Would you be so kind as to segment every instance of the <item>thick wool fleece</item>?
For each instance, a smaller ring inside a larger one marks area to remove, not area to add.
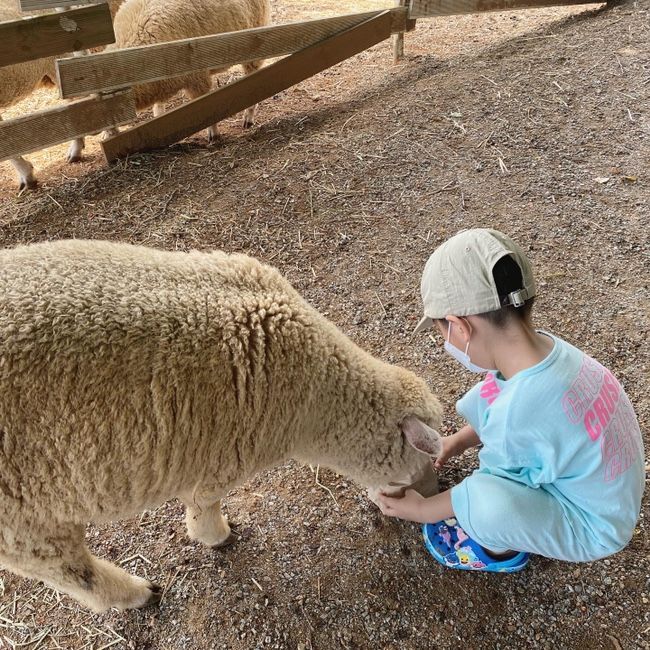
[[[83,525],[131,516],[175,496],[182,497],[195,520],[204,513],[188,506],[217,503],[211,521],[199,521],[191,535],[208,543],[222,542],[228,531],[218,511],[218,498],[260,470],[292,457],[329,466],[373,487],[414,474],[430,461],[406,443],[398,425],[411,415],[437,428],[441,407],[422,381],[404,369],[383,363],[361,350],[308,304],[277,271],[241,254],[173,253],[108,242],[66,241],[0,250],[0,563],[22,574],[42,579],[100,610],[110,606],[139,606],[151,598],[150,585],[90,556],[83,545]],[[129,589],[141,591],[121,598]]]
[[[258,27],[268,24],[270,15],[270,0],[196,0],[190,3],[183,0],[127,0],[117,13],[114,23],[116,42],[110,49],[148,45],[163,42]],[[159,102],[163,102],[184,89],[191,100],[210,91],[212,87],[211,75],[223,69],[213,69],[133,87],[137,110],[143,110]],[[251,72],[260,66],[259,61],[243,65],[245,72]]]
[[[398,434],[398,423],[411,414],[436,427],[440,412],[438,402],[412,373],[384,363],[365,353],[308,305],[277,271],[243,255],[218,253],[173,253],[103,242],[67,241],[0,251],[0,417],[4,495],[21,496],[13,506],[45,510],[60,519],[101,521],[133,513],[208,481],[226,489],[260,469],[295,455],[343,469],[370,485],[389,475],[409,449]]]

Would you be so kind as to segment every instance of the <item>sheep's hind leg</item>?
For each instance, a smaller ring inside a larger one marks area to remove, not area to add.
[[[194,76],[191,81],[185,88],[185,94],[191,101],[209,92],[213,89],[211,76],[208,73]],[[207,128],[206,131],[209,143],[213,143],[218,138],[218,123],[217,123]]]
[[[106,140],[119,134],[119,129],[116,127],[109,127],[102,132],[101,136],[102,140]]]
[[[208,546],[213,547],[227,546],[233,543],[234,538],[227,520],[221,511],[220,502],[221,496],[201,494],[197,489],[193,494],[185,495],[181,498],[186,507],[186,524],[188,535],[191,539],[199,541]]]
[[[123,609],[138,608],[159,602],[162,589],[149,581],[129,574],[117,566],[93,556],[84,543],[82,526],[52,522],[52,527],[42,531],[30,526],[19,526],[10,548],[0,548],[0,563],[15,572],[26,577],[40,580],[59,591],[68,594],[95,612],[102,612],[112,607]],[[29,531],[29,539],[20,535],[20,530]]]
[[[68,163],[74,163],[82,161],[82,153],[85,148],[85,139],[82,137],[71,141],[67,153],[66,159]],[[74,57],[82,57],[88,55],[90,51],[83,49],[85,50],[76,50],[73,54]],[[55,10],[59,12],[63,9],[60,7]]]
[[[255,121],[254,121],[257,104],[256,104],[244,110],[243,127],[245,130],[254,126]],[[262,67],[262,61],[254,61],[242,65],[244,71],[246,75],[253,73]]]

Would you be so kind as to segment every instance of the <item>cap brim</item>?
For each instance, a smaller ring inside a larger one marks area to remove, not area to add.
[[[412,334],[417,334],[423,331],[430,329],[434,326],[434,321],[431,317],[425,316],[419,321]]]

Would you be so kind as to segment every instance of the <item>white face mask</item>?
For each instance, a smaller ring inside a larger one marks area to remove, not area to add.
[[[468,354],[469,344],[469,339],[464,352],[459,349],[450,342],[450,338],[452,323],[448,322],[448,333],[447,338],[444,344],[444,349],[455,359],[471,372],[480,373],[484,373],[491,372],[491,370],[483,368],[472,363]]]

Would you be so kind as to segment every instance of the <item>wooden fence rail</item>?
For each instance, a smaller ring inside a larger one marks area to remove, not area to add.
[[[28,17],[21,20],[0,23],[0,66],[8,65],[108,44],[115,41],[110,11],[106,3],[72,10]]]
[[[410,18],[414,19],[461,14],[505,11],[519,9],[544,8],[569,5],[594,4],[594,0],[410,0]]]
[[[67,2],[60,0],[20,0],[20,7],[23,12],[46,9],[53,9],[68,5],[78,5],[99,4],[107,0],[75,0]]]
[[[57,74],[61,97],[66,98],[85,95],[101,91],[109,91],[137,84],[154,81],[210,68],[228,67],[236,64],[290,54],[334,35],[381,14],[381,10],[340,16],[297,23],[263,27],[163,43],[140,47],[128,48],[90,55],[83,58],[65,58],[57,61]],[[407,28],[407,7],[401,7],[390,11],[391,31],[397,33]]]
[[[107,128],[134,121],[136,117],[135,105],[132,90],[96,98],[88,98],[75,102],[31,114],[27,116],[0,122],[0,161],[30,153],[93,133],[97,133]]]

